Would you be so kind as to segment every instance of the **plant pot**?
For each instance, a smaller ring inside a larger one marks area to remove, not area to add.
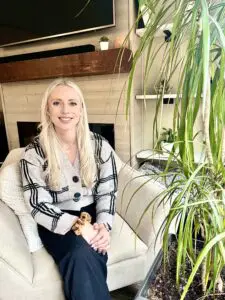
[[[138,292],[134,300],[147,300],[151,299],[148,294],[149,287],[151,284],[156,278],[158,272],[162,264],[163,258],[163,249],[161,248],[153,262],[152,266],[151,266],[149,271],[146,276],[141,287]],[[177,240],[176,239],[175,235],[171,233],[171,234],[168,235],[168,242],[169,246],[173,241]]]
[[[163,251],[161,248],[153,263],[149,271],[144,280],[142,285],[137,294],[134,300],[148,300],[150,299],[148,293],[149,287],[151,283],[155,280],[156,276],[157,273],[160,267],[161,267],[163,255]]]
[[[109,42],[107,41],[104,41],[100,42],[100,49],[103,50],[108,50],[109,46]]]
[[[161,249],[155,259],[145,279],[134,300],[156,300],[168,299],[179,300],[182,292],[187,282],[187,277],[181,274],[180,275],[180,284],[177,291],[176,284],[176,262],[177,246],[173,246],[177,244],[175,235],[171,234],[169,236],[169,248],[168,257],[169,265],[166,266],[165,273],[162,265],[163,261],[163,250]],[[203,295],[201,283],[201,271],[199,270],[196,274],[192,284],[187,295],[186,295],[185,299],[189,300],[198,299],[202,299]],[[213,298],[212,294],[205,298],[208,300],[216,299],[220,300],[224,299],[224,295],[222,292],[220,296],[217,294],[216,298]],[[197,244],[197,248],[200,250],[202,247],[202,241],[198,240]],[[191,265],[189,261],[189,266],[187,265],[185,270],[189,272],[188,277],[190,273]],[[224,275],[222,275],[222,279],[224,282]],[[161,274],[165,274],[165,276]]]

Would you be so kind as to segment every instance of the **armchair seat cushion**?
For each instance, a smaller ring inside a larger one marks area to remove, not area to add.
[[[129,226],[119,215],[120,214],[116,214],[111,235],[111,247],[109,250],[109,256],[108,265],[116,263],[122,261],[140,256],[146,253],[147,253],[148,248],[137,236],[134,232]]]

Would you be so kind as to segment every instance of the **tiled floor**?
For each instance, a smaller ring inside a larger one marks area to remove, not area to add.
[[[141,287],[141,283],[137,283],[121,289],[116,290],[110,293],[111,295],[111,300],[133,300],[135,297],[137,293],[139,288]]]

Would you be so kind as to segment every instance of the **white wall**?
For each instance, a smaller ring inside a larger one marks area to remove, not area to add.
[[[143,108],[142,112],[143,130],[143,149],[153,148],[153,124],[155,115],[156,105],[156,100],[146,100],[146,103],[142,100],[137,100],[142,102]],[[159,80],[161,68],[161,64],[163,60],[163,57],[165,48],[165,44],[160,49],[157,54],[156,59],[153,64],[151,70],[149,79],[146,85],[147,89],[145,94],[156,94],[155,87]],[[164,104],[161,109],[158,119],[158,126],[159,130],[163,128],[173,128],[173,118],[174,104]],[[177,94],[177,87],[180,74],[178,67],[171,79],[170,87],[172,88],[170,93]],[[194,129],[196,133],[202,129],[202,124],[201,115],[199,115],[196,121]],[[158,49],[163,42],[163,37],[156,37],[154,44],[155,49]],[[186,48],[185,42],[179,51],[179,59],[184,57],[184,55]],[[196,142],[196,149],[201,149],[201,136],[200,134]],[[142,60],[141,68],[143,73],[145,63],[146,55],[143,55]],[[139,94],[143,94],[144,92],[143,86],[139,89]],[[141,81],[143,85],[143,80],[143,78]]]

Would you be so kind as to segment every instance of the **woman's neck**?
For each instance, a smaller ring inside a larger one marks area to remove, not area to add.
[[[56,131],[56,133],[59,139],[60,143],[63,147],[72,146],[76,145],[76,135],[75,131],[66,131],[62,132]]]
[[[62,152],[64,152],[67,156],[72,165],[75,163],[77,155],[77,150],[78,152],[77,146],[76,135],[74,131],[72,132],[68,131],[60,132],[56,131],[57,136],[59,140],[60,145],[61,145]]]

